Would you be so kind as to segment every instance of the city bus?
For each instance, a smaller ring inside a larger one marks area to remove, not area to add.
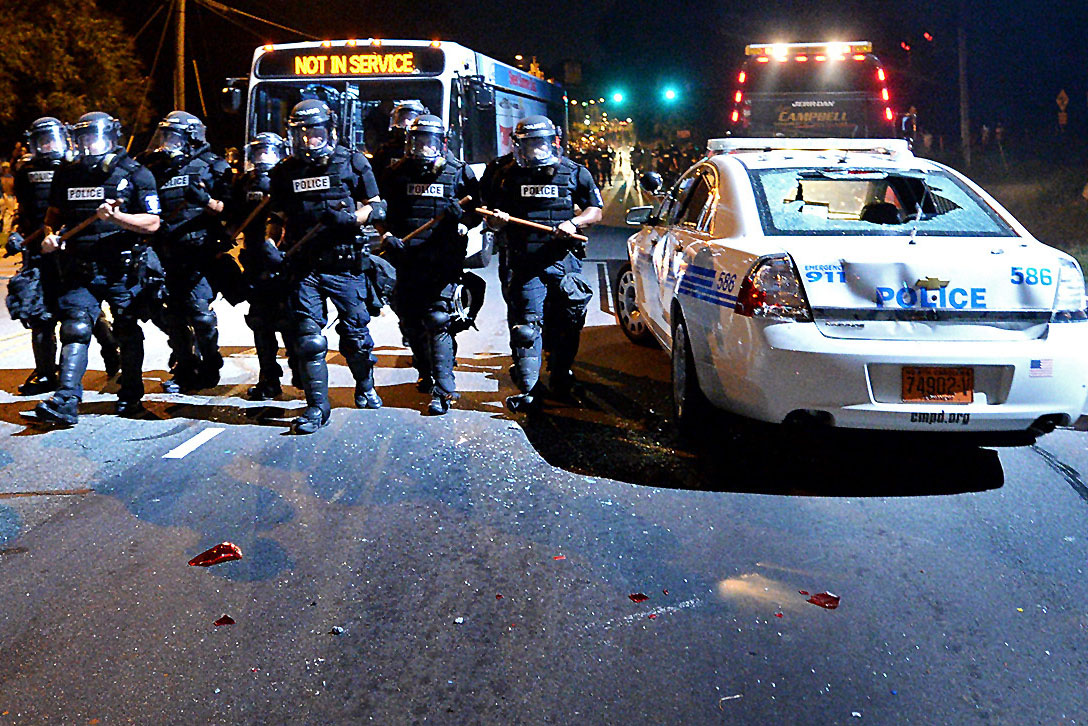
[[[567,97],[562,87],[460,45],[442,40],[346,40],[264,45],[255,49],[248,78],[228,79],[222,95],[225,110],[241,111],[243,88],[247,93],[244,106],[246,143],[262,132],[274,132],[286,138],[286,123],[292,107],[303,99],[322,99],[338,114],[340,144],[371,155],[388,139],[390,114],[397,104],[415,100],[443,121],[449,132],[449,149],[454,156],[470,164],[479,177],[488,161],[512,151],[512,131],[520,119],[537,113],[549,117],[567,138]],[[479,228],[469,236],[469,267],[485,265],[491,251],[484,248]]]
[[[416,100],[444,122],[449,130],[449,149],[455,156],[475,166],[512,151],[511,133],[519,119],[539,113],[552,119],[565,133],[567,126],[567,99],[562,87],[455,43],[435,41],[369,39],[265,45],[255,50],[248,79],[229,79],[224,92],[227,103],[240,110],[243,84],[248,92],[245,104],[246,142],[265,131],[285,135],[286,121],[292,107],[303,99],[323,99],[339,116],[341,143],[371,155],[388,137],[390,112],[397,103]]]
[[[729,127],[733,136],[765,137],[895,138],[897,126],[889,92],[886,72],[867,41],[853,42],[752,44],[745,47],[747,59],[737,77],[729,120]]]

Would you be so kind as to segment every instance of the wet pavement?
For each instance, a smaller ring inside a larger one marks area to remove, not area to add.
[[[155,394],[166,364],[164,337],[148,327],[148,417],[129,421],[112,416],[113,389],[95,356],[79,425],[67,431],[29,427],[21,414],[36,403],[13,394],[30,367],[29,335],[4,318],[0,330],[0,723],[506,724],[719,723],[1084,723],[1088,717],[1083,675],[1088,665],[1088,454],[1083,433],[1061,429],[1032,447],[994,450],[864,436],[810,436],[721,417],[694,443],[679,439],[669,418],[669,363],[665,352],[628,343],[610,318],[608,301],[595,299],[577,363],[580,406],[554,403],[533,419],[508,415],[501,400],[512,392],[502,304],[492,285],[480,328],[460,337],[458,379],[465,397],[447,417],[428,417],[391,313],[375,322],[383,410],[352,409],[350,376],[338,355],[330,355],[334,410],[331,425],[311,437],[289,436],[287,422],[303,401],[292,388],[283,402],[250,403],[240,396],[255,379],[255,358],[239,310],[218,304],[227,361],[221,386],[199,397]],[[596,284],[625,234],[596,231],[585,276]],[[198,568],[189,561],[223,541],[238,545],[243,558]]]

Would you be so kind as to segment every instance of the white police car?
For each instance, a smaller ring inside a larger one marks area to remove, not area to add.
[[[947,166],[913,156],[905,141],[862,139],[717,139],[709,143],[709,156],[687,171],[655,206],[629,209],[626,222],[642,228],[628,240],[628,259],[614,280],[617,318],[626,335],[639,343],[655,339],[672,354],[674,412],[681,429],[699,425],[707,404],[767,422],[809,422],[848,428],[981,433],[996,443],[1021,443],[1078,418],[1088,394],[1088,336],[1084,279],[1075,258],[1039,242],[980,187]]]

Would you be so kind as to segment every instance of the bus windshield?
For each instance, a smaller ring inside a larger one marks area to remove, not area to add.
[[[442,83],[434,78],[414,80],[402,79],[381,80],[371,79],[360,82],[350,80],[290,81],[263,82],[254,87],[251,103],[250,135],[266,131],[284,135],[289,114],[294,105],[303,100],[314,99],[325,101],[339,117],[341,142],[358,150],[372,153],[388,138],[390,113],[396,104],[406,101],[418,101],[432,113],[441,115],[444,95]]]

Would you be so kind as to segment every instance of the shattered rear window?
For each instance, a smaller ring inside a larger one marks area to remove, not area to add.
[[[763,228],[766,235],[786,235],[923,236],[1014,237],[1018,235],[987,203],[955,177],[943,171],[909,171],[855,168],[792,168],[788,169],[749,169]]]

